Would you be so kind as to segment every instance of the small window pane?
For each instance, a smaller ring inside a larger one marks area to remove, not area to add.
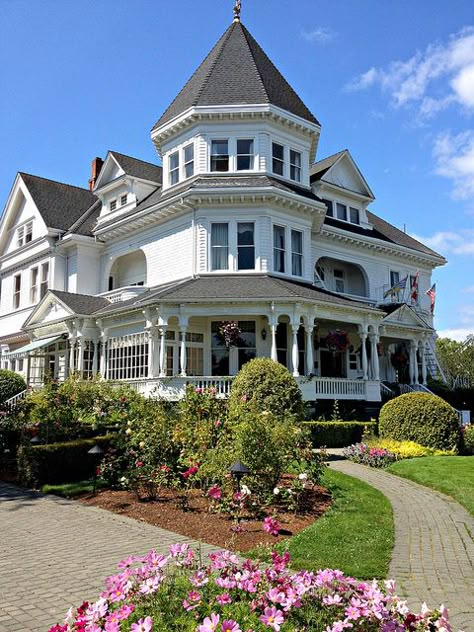
[[[255,258],[254,235],[254,222],[239,222],[237,228],[238,260],[238,270],[251,270],[255,269]]]
[[[292,230],[291,233],[292,255],[292,274],[296,276],[302,276],[303,270],[303,240],[301,231]]]
[[[359,224],[360,222],[359,214],[359,210],[355,208],[351,207],[350,208],[350,222],[355,224]]]
[[[120,199],[121,203],[121,206],[125,205],[127,202],[128,196],[127,194],[123,194]]]
[[[290,150],[290,178],[295,181],[300,182],[301,180],[301,153],[294,150]]]
[[[229,169],[229,165],[228,140],[216,140],[211,142],[211,171],[218,172],[227,172]]]
[[[211,266],[212,270],[227,270],[228,268],[229,249],[228,238],[228,223],[213,223],[211,226]]]
[[[189,144],[184,149],[184,159],[185,177],[188,178],[194,176],[194,144]]]
[[[252,139],[237,139],[237,170],[249,170],[253,169],[254,163],[254,143]]]
[[[110,211],[112,211],[116,210],[117,206],[117,202],[116,200],[112,200],[110,203]]]
[[[176,184],[179,180],[179,152],[175,152],[169,156],[169,167],[170,175],[169,173],[170,181],[170,185]]]
[[[284,172],[284,147],[281,145],[273,142],[272,147],[272,169],[273,173],[283,176]]]
[[[390,271],[390,283],[391,287],[399,283],[400,279],[400,273],[397,271]]]
[[[25,243],[28,243],[32,241],[32,224],[30,221],[26,226],[26,230]]]
[[[273,234],[274,242],[274,270],[277,272],[285,273],[285,228],[280,226],[274,226]]]
[[[345,205],[340,203],[337,203],[337,219],[347,221],[347,209]]]

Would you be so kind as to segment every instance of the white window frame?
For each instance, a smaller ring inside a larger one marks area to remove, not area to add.
[[[40,292],[40,299],[42,299],[46,294],[49,288],[49,273],[50,269],[49,262],[45,262],[41,264],[41,269]]]
[[[280,274],[286,274],[287,266],[287,227],[281,224],[274,223],[272,229],[272,245],[273,267],[273,271]],[[275,241],[275,228],[283,229],[283,233],[284,241],[283,248],[276,246]],[[283,254],[283,270],[277,270],[275,255],[278,251],[280,259],[282,252]]]
[[[183,176],[183,179],[187,179],[194,176],[195,170],[195,149],[194,142],[191,142],[184,145],[182,149]],[[187,160],[186,159],[186,150],[192,149],[192,158]],[[188,176],[187,169],[189,165],[192,165],[192,172]]]
[[[13,309],[19,309],[21,302],[21,293],[22,277],[21,273],[20,273],[13,276]],[[18,280],[18,290],[17,287],[17,278]]]
[[[211,222],[210,226],[209,235],[209,265],[210,271],[217,272],[223,272],[231,270],[230,238],[230,222],[216,220],[216,221]],[[215,225],[227,225],[227,246],[213,245],[212,240],[212,227]],[[214,268],[213,263],[213,253],[215,248],[218,249],[227,249],[227,268]]]
[[[207,270],[210,272],[221,273],[238,272],[238,251],[239,247],[238,242],[238,224],[252,223],[254,227],[254,268],[243,270],[247,273],[254,273],[260,271],[261,263],[260,259],[261,255],[259,231],[259,222],[253,217],[246,214],[231,220],[219,217],[215,217],[210,221],[207,232]],[[215,224],[227,224],[228,228],[228,267],[225,269],[214,269],[213,266],[212,226]]]
[[[127,193],[120,195],[120,205],[123,206],[127,204],[128,200],[128,193]]]
[[[281,177],[285,177],[285,145],[272,139],[271,150],[271,172],[276,175]],[[283,158],[278,158],[274,157],[274,147],[275,145],[282,148],[283,152]],[[274,161],[281,165],[281,174],[274,170]]]
[[[291,259],[291,272],[292,276],[300,277],[300,278],[304,276],[304,234],[302,230],[291,228],[290,231],[290,237]],[[293,233],[298,233],[301,237],[301,252],[297,252],[293,250]],[[299,262],[301,269],[301,274],[294,273],[295,265],[295,261]]]
[[[38,265],[30,269],[30,303],[34,305],[37,301],[38,296],[39,274],[39,270]]]
[[[345,293],[346,285],[345,271],[341,269],[333,268],[333,273],[335,292],[340,293]],[[336,277],[336,272],[338,274]]]
[[[302,182],[303,160],[303,156],[302,152],[291,147],[289,149],[289,179],[295,182],[300,183]],[[299,164],[292,161],[292,152],[299,157]],[[292,172],[293,168],[298,177],[293,177]]]
[[[168,155],[168,172],[169,186],[173,186],[179,183],[181,179],[181,172],[180,174],[181,166],[180,152],[179,149],[172,152]],[[176,156],[177,162],[176,166],[172,167],[172,161]]]
[[[335,219],[349,223],[348,220],[348,208],[346,204],[342,202],[336,202],[336,214]],[[339,217],[339,212],[340,208],[344,208],[345,218],[343,218]]]
[[[237,137],[235,141],[235,170],[239,172],[253,172],[255,169],[255,158],[256,160],[255,151],[255,139],[251,137]],[[247,154],[243,154],[238,152],[238,147],[239,141],[251,142],[252,153]],[[238,160],[240,156],[250,158],[250,167],[247,169],[238,169]]]
[[[236,267],[238,271],[242,270],[247,271],[251,271],[256,269],[256,232],[255,221],[245,220],[239,221],[236,224],[236,240],[237,244],[236,261]],[[253,228],[253,244],[243,245],[238,243],[238,239],[239,233],[238,229],[240,224],[252,224]],[[239,259],[239,251],[241,248],[246,249],[252,248],[254,257],[253,258],[254,263],[253,268],[240,268],[238,263]]]
[[[209,173],[228,173],[232,171],[231,156],[232,156],[231,145],[231,138],[226,135],[218,136],[209,139]],[[222,170],[212,169],[213,156],[227,156],[227,170]],[[213,154],[212,149],[213,143],[220,143],[218,142],[227,143],[227,154]]]
[[[114,200],[110,200],[109,205],[109,209],[111,213],[117,209],[117,199],[112,199]]]

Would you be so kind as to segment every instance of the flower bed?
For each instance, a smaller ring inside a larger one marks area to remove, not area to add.
[[[365,443],[358,443],[346,448],[343,453],[346,458],[356,463],[358,463],[372,467],[383,468],[388,466],[397,460],[397,456],[388,450],[381,448],[371,446]]]
[[[185,544],[171,545],[169,555],[161,555],[152,550],[144,557],[131,557],[118,564],[119,574],[107,578],[99,599],[93,603],[84,602],[77,608],[70,608],[63,623],[52,626],[48,632],[128,632],[261,632],[267,630],[295,632],[303,630],[325,630],[329,632],[340,632],[347,628],[356,628],[367,632],[452,630],[446,609],[431,611],[423,604],[420,615],[411,612],[404,601],[396,596],[394,581],[388,581],[383,584],[360,582],[335,570],[291,573],[287,568],[289,555],[272,554],[272,564],[264,569],[249,560],[240,565],[237,556],[226,551],[212,553],[208,564],[198,567],[194,552]]]

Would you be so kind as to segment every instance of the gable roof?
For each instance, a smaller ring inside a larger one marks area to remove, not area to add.
[[[72,293],[58,290],[50,290],[50,293],[57,297],[64,305],[72,310],[75,314],[84,315],[90,315],[110,304],[110,301],[104,297]]]
[[[319,124],[317,120],[284,78],[246,28],[239,22],[233,22],[155,125],[153,130],[168,122],[193,106],[201,106],[273,104],[312,123]]]
[[[310,174],[311,180],[316,180],[321,178],[332,166],[338,162],[338,160],[349,150],[344,149],[321,160],[313,164],[310,169]]]
[[[126,174],[137,178],[157,183],[162,183],[162,167],[136,158],[113,151],[109,151],[109,152]]]
[[[96,196],[87,189],[74,186],[20,172],[19,175],[25,184],[47,227],[66,231],[97,201]]]

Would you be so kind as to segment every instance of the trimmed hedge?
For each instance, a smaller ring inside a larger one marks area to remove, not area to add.
[[[469,455],[474,455],[474,424],[469,425],[464,427],[463,432],[463,439],[462,446],[464,454]]]
[[[56,483],[75,482],[86,479],[91,478],[94,472],[94,468],[99,465],[98,459],[87,452],[97,443],[105,451],[108,447],[113,437],[111,434],[104,436],[98,436],[92,439],[82,439],[66,442],[54,443],[43,445],[22,445],[18,448],[17,457],[17,464],[19,481],[24,485],[36,487],[45,483]]]
[[[20,375],[12,371],[0,369],[0,406],[2,406],[5,401],[23,391],[27,388],[25,381]]]
[[[413,441],[424,446],[440,450],[450,450],[458,448],[460,440],[460,427],[457,413],[454,408],[438,396],[424,393],[407,393],[388,401],[382,408],[379,417],[379,433],[381,438],[391,438],[400,441]]]
[[[326,422],[318,421],[313,422],[302,422],[302,425],[310,431],[313,447],[317,448],[321,447],[334,448],[345,447],[355,443],[360,443],[365,430],[372,434],[377,431],[377,422],[363,422],[353,421],[349,422],[337,421],[330,421]]]

